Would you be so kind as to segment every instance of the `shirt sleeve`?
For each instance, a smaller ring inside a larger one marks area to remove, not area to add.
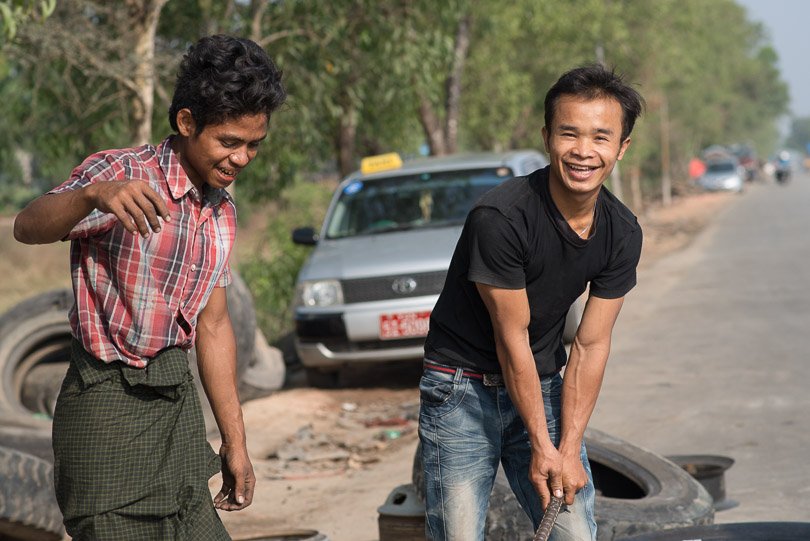
[[[230,267],[230,263],[228,263],[223,270],[219,276],[216,283],[215,287],[226,287],[232,283],[232,277]]]
[[[98,182],[125,180],[125,167],[117,157],[103,154],[96,154],[86,159],[83,163],[73,170],[69,179],[47,193],[56,194],[84,188]],[[77,223],[64,240],[72,240],[100,235],[113,227],[117,220],[114,214],[102,212],[95,208],[87,216]]]
[[[626,238],[624,242],[616,252],[608,265],[600,274],[591,281],[590,288],[590,294],[600,298],[609,299],[621,298],[635,286],[637,281],[636,269],[641,255],[642,239],[642,231],[640,227],[636,227]]]
[[[480,207],[472,211],[465,227],[469,253],[469,266],[467,277],[470,281],[506,289],[521,289],[526,287],[525,265],[525,243],[508,218],[494,208]]]

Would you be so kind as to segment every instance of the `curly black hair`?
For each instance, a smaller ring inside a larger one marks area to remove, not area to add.
[[[281,82],[282,73],[259,45],[251,40],[223,35],[206,36],[190,47],[184,56],[179,69],[172,103],[169,109],[169,121],[173,131],[178,131],[177,114],[182,108],[188,108],[193,116],[198,134],[209,124],[216,124],[245,115],[266,114],[269,119],[271,113],[280,107],[286,99],[286,92]]]
[[[593,64],[572,69],[561,76],[548,92],[545,98],[545,122],[547,129],[551,128],[557,102],[562,95],[571,95],[589,99],[611,97],[617,100],[621,106],[623,112],[621,141],[624,141],[631,133],[636,120],[642,113],[645,105],[643,97],[633,88],[624,82],[623,77],[614,71],[599,64]]]

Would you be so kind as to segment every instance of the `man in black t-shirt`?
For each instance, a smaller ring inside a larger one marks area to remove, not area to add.
[[[445,285],[433,312],[425,348],[425,368],[420,384],[420,434],[426,493],[426,536],[432,540],[482,540],[489,495],[500,462],[519,501],[537,527],[552,494],[565,500],[568,512],[561,514],[550,538],[554,541],[595,540],[594,487],[582,437],[598,396],[609,352],[612,330],[626,293],[634,287],[643,234],[634,215],[602,185],[630,144],[630,133],[644,105],[641,96],[614,73],[599,66],[588,66],[566,72],[546,94],[543,138],[551,165],[530,175],[511,179],[484,195],[471,210],[451,262]],[[582,320],[568,358],[562,340],[566,312],[590,283],[589,294]]]

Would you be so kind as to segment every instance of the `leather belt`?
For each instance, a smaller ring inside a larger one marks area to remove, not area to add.
[[[503,386],[505,385],[502,373],[485,373],[479,372],[466,368],[462,368],[462,376],[480,380],[484,386],[493,387]],[[455,374],[458,368],[456,367],[440,364],[433,361],[425,360],[424,365],[425,369],[447,373],[451,374]]]

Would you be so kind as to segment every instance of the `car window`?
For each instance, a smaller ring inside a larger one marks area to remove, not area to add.
[[[355,181],[344,187],[329,219],[326,229],[326,237],[331,239],[420,228],[439,227],[463,224],[469,210],[481,195],[513,174],[509,168],[500,167],[489,169],[435,172]]]
[[[708,164],[707,168],[707,172],[718,173],[730,172],[734,172],[737,166],[732,162],[720,162],[718,163],[714,163]]]

